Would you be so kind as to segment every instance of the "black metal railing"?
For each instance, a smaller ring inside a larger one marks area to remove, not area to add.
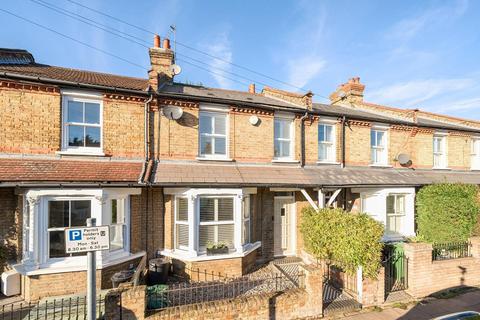
[[[262,293],[278,292],[304,286],[304,275],[302,271],[298,275],[298,284],[294,283],[284,276],[278,274],[267,277],[257,278],[244,277],[222,281],[223,280],[204,282],[190,282],[159,286],[155,288],[150,287],[147,291],[147,308],[150,310],[155,310],[184,305],[187,305],[234,298]]]
[[[78,320],[87,318],[87,312],[86,297],[75,297],[55,299],[50,299],[40,302],[19,302],[7,304],[0,305],[0,320],[22,320],[59,319],[73,319]],[[98,319],[103,319],[105,311],[105,297],[101,295],[97,297],[96,318]]]
[[[433,244],[432,260],[435,261],[454,259],[469,257],[471,257],[471,244],[468,240],[463,242],[441,243],[437,243]]]

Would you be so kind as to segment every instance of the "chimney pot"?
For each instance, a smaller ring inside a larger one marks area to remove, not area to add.
[[[166,49],[170,49],[170,40],[167,38],[166,37],[163,41],[163,48]]]
[[[159,35],[155,35],[154,38],[154,46],[155,48],[159,48],[160,46],[160,37]]]
[[[253,83],[249,85],[249,93],[255,94],[256,92],[255,83]]]

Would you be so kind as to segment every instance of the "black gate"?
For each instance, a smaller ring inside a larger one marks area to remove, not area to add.
[[[385,291],[386,295],[391,292],[399,291],[404,290],[408,288],[408,259],[405,255],[402,247],[398,246],[389,246],[385,248],[383,264],[385,268]]]

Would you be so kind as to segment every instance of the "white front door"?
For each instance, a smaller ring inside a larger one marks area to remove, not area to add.
[[[295,222],[294,201],[294,197],[274,197],[274,256],[286,256],[295,254]]]

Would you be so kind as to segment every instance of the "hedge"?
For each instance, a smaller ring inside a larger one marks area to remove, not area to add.
[[[381,265],[381,255],[383,244],[381,241],[383,235],[384,229],[383,225],[365,214],[357,214],[349,213],[341,209],[323,209],[316,211],[311,208],[305,208],[302,212],[301,230],[303,237],[306,251],[317,258],[322,259],[330,260],[350,274],[354,274],[359,266],[363,267],[364,276],[371,278],[375,278]]]
[[[465,241],[471,236],[477,223],[478,216],[480,209],[478,201],[478,194],[479,190],[478,186],[474,185],[462,184],[442,183],[423,187],[417,194],[416,209],[417,207],[417,231],[419,238],[425,241],[433,243],[437,243],[459,241]]]

